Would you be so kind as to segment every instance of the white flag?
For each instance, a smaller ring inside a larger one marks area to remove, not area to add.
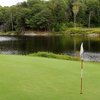
[[[82,60],[83,58],[84,48],[83,47],[83,43],[81,43],[80,52],[80,56]]]

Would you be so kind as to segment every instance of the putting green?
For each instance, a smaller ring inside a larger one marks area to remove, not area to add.
[[[39,57],[19,56],[4,55],[0,55],[0,100],[100,100],[100,63],[84,63],[84,69],[83,88],[83,93],[84,94],[80,95],[80,62],[78,61],[71,61],[63,60],[51,59]]]

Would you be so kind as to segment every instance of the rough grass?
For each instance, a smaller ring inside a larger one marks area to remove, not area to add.
[[[57,54],[50,52],[38,52],[36,53],[30,54],[30,56],[36,56],[49,58],[53,58],[67,60],[80,60],[79,57],[70,56],[62,54]]]
[[[43,34],[43,36],[54,35],[59,34],[57,35],[62,34],[70,34],[74,35],[72,34],[77,35],[86,35],[93,34],[99,36],[100,36],[100,27],[96,28],[87,28],[77,27],[75,28],[66,28],[62,31],[56,32],[47,32],[49,31],[45,32],[31,31],[32,30],[28,31],[27,31],[23,34],[24,33],[19,33],[19,34],[16,32],[15,31],[11,32],[12,31],[4,32],[0,32],[0,35],[38,35],[42,36]]]
[[[82,95],[80,95],[80,62],[78,61],[74,61],[60,60],[48,58],[37,57],[23,56],[10,56],[0,55],[0,100],[100,100],[100,63],[84,63],[84,94]]]
[[[67,28],[65,32],[67,34],[77,34],[75,35],[80,34],[85,35],[92,34],[96,34],[100,35],[100,28],[83,28],[77,27],[79,28]]]

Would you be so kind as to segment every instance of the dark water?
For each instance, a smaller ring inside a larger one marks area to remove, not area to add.
[[[91,61],[100,61],[100,37],[96,38],[82,37],[64,36],[0,36],[0,53],[3,54],[23,54],[21,55],[27,54],[34,53],[32,52],[45,51],[52,52],[62,54],[76,55],[76,56],[79,55],[80,45],[83,41],[84,45],[84,49],[85,51],[84,55],[84,59],[88,61],[88,60]]]

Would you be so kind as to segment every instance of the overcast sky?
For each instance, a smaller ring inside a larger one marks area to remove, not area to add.
[[[28,1],[26,0],[0,0],[0,5],[3,6],[9,6],[17,4],[19,2]]]

